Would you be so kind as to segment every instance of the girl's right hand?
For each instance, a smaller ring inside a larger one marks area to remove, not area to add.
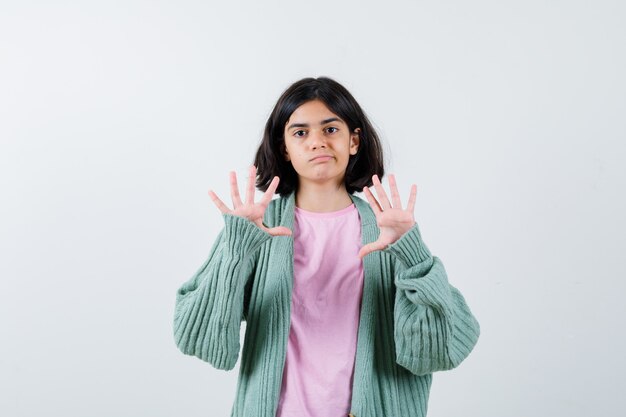
[[[224,214],[230,214],[246,218],[254,223],[260,228],[271,235],[276,236],[286,236],[291,235],[291,230],[283,226],[268,228],[263,223],[264,213],[274,194],[279,182],[279,177],[275,176],[260,201],[256,203],[254,203],[256,171],[256,167],[252,165],[249,171],[248,182],[246,190],[246,202],[242,203],[239,193],[236,174],[233,170],[230,174],[231,195],[234,207],[234,210],[229,209],[213,191],[209,189],[209,195],[219,210]]]

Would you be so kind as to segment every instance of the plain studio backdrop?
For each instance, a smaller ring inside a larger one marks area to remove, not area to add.
[[[434,373],[429,406],[429,417],[624,416],[624,279],[626,159],[626,6],[620,1],[327,2],[93,1],[2,1],[0,5],[0,330],[0,416],[126,417],[229,416],[239,368],[225,373],[176,349],[172,329],[175,292],[201,265],[224,221],[206,193],[211,187],[229,204],[228,171],[237,170],[242,188],[269,113],[283,89],[301,77],[327,75],[346,85],[382,134],[388,173],[396,173],[404,202],[413,182],[418,188],[415,216],[428,247],[444,262],[451,284],[460,289],[481,324],[481,336],[473,352],[456,370]]]

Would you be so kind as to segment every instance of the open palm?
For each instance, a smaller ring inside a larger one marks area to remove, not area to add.
[[[416,185],[412,184],[408,203],[406,209],[402,209],[401,199],[396,184],[395,177],[392,173],[389,177],[389,184],[391,191],[392,202],[390,203],[386,193],[377,175],[372,176],[373,183],[380,203],[374,196],[368,187],[364,187],[363,191],[375,214],[380,233],[377,240],[366,245],[361,248],[358,255],[361,259],[370,253],[377,250],[381,250],[398,240],[402,235],[408,231],[415,225],[414,214],[413,215],[416,195]]]
[[[241,199],[237,182],[236,173],[231,171],[230,174],[231,196],[234,209],[228,208],[216,194],[210,189],[209,194],[212,200],[220,211],[224,214],[231,214],[245,218],[256,224],[259,228],[274,236],[284,235],[291,235],[291,230],[282,226],[268,228],[263,223],[264,214],[277,188],[279,181],[279,177],[275,176],[259,202],[254,203],[256,168],[253,164],[249,170],[246,198],[245,204]]]

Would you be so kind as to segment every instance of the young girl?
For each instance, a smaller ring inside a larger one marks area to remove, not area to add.
[[[245,199],[241,198],[235,172],[230,172],[232,210],[211,190],[209,195],[222,214],[225,224],[202,267],[177,290],[174,320],[174,338],[179,350],[188,355],[194,355],[220,369],[232,369],[238,359],[241,320],[247,322],[233,417],[380,417],[425,416],[433,372],[455,368],[469,355],[479,338],[480,327],[460,292],[449,284],[443,264],[425,245],[413,214],[417,187],[412,184],[407,205],[403,207],[393,174],[389,176],[390,198],[380,181],[384,173],[381,147],[377,134],[353,96],[340,83],[325,77],[298,80],[281,95],[267,122],[263,138],[247,180]],[[254,201],[255,186],[265,192],[259,201]],[[362,190],[368,202],[353,195]],[[367,188],[373,185],[377,197]]]

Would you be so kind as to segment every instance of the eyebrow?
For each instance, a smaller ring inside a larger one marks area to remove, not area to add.
[[[332,117],[332,118],[325,119],[320,122],[320,126],[334,121],[337,121],[341,122],[341,119],[340,119],[336,117]],[[309,127],[309,124],[305,123],[292,123],[292,124],[288,126],[287,130],[288,130],[295,127]]]

